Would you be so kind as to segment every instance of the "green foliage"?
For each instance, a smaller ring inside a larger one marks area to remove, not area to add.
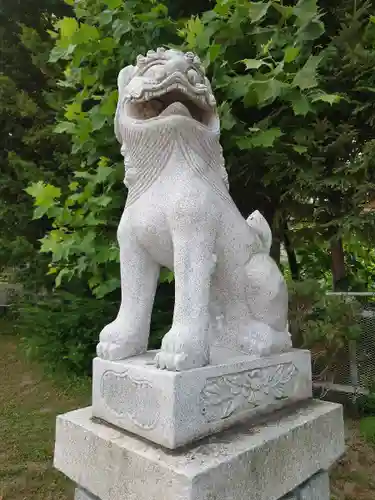
[[[48,293],[29,294],[19,297],[11,311],[14,324],[14,329],[22,339],[22,345],[28,355],[31,359],[35,359],[44,364],[47,371],[64,371],[72,375],[91,374],[91,364],[95,354],[100,332],[105,325],[117,316],[118,308],[118,294],[112,294],[104,299],[99,299],[77,284],[73,283],[70,291],[62,290],[57,291],[52,294]],[[149,347],[155,349],[160,347],[161,339],[170,327],[172,321],[173,299],[173,286],[166,284],[160,286],[155,302],[155,308],[151,324],[151,332],[149,342]]]
[[[325,284],[330,287],[332,286],[332,281],[330,273],[331,271],[331,258],[330,254],[329,243],[321,240],[312,241],[307,237],[298,241],[296,245],[295,249],[299,263],[300,278],[301,280],[308,279],[313,279]]]
[[[109,301],[101,301],[92,297],[64,292],[60,292],[53,295],[27,297],[19,305],[18,317],[16,321],[16,329],[22,338],[23,345],[28,355],[45,364],[46,368],[53,371],[63,369],[71,373],[90,373],[92,360],[95,354],[95,349],[101,327],[104,327],[109,318],[116,316],[116,305]]]
[[[371,444],[375,444],[375,417],[369,417],[371,416],[364,418],[363,418],[360,423],[360,431],[362,435],[365,439],[367,441]]]
[[[181,33],[184,37],[186,47],[201,54],[212,78],[213,84],[222,106],[223,141],[232,180],[232,193],[242,211],[248,213],[255,208],[260,209],[273,224],[275,234],[275,215],[281,208],[279,203],[289,204],[289,190],[297,186],[296,178],[302,168],[311,161],[309,149],[310,138],[306,140],[304,136],[305,125],[314,121],[316,115],[327,107],[327,103],[339,101],[338,93],[325,93],[319,74],[320,67],[325,57],[324,45],[318,43],[325,32],[321,14],[316,2],[299,1],[295,6],[283,6],[278,1],[250,3],[243,1],[237,2],[217,1],[212,11],[203,14],[188,24]],[[252,185],[252,197],[248,197],[247,188]],[[215,57],[209,57],[214,50]]]
[[[374,387],[370,387],[370,391],[369,394],[359,397],[357,403],[357,407],[359,411],[359,414],[367,416],[374,416],[375,414],[375,394]]]
[[[146,52],[150,46],[173,40],[173,23],[167,16],[167,8],[153,1],[141,2],[87,2],[76,4],[75,10],[76,18],[68,17],[56,22],[54,36],[57,42],[50,56],[50,62],[65,61],[65,78],[58,83],[69,95],[55,132],[72,136],[72,155],[80,162],[80,169],[75,171],[68,188],[61,192],[51,184],[41,181],[30,186],[27,191],[34,199],[36,208],[34,212],[35,220],[46,216],[54,221],[52,230],[43,238],[41,252],[53,255],[49,273],[56,274],[56,286],[75,277],[85,280],[98,298],[116,290],[119,286],[119,258],[116,240],[116,232],[121,210],[125,200],[125,189],[123,183],[123,164],[113,132],[113,120],[117,99],[116,81],[119,68],[134,62],[138,52]]]
[[[325,284],[328,288],[332,287],[330,244],[317,234],[315,240],[311,238],[312,231],[310,227],[305,228],[300,226],[295,228],[292,233],[288,235],[291,240],[297,263],[299,280],[313,279]],[[373,227],[371,231],[365,231],[366,226],[370,224],[368,220],[364,223],[364,230],[358,230],[349,234],[344,241],[345,263],[347,271],[348,285],[348,291],[355,291],[370,292],[374,290],[375,282],[375,254],[373,246]],[[290,271],[287,264],[283,263],[284,276],[290,277]]]
[[[70,10],[61,2],[39,0],[35,3],[23,2],[22,9],[17,1],[3,0],[0,15],[1,55],[0,82],[0,120],[2,124],[2,133],[0,139],[0,269],[11,267],[19,270],[21,275],[16,278],[34,285],[44,279],[41,271],[46,259],[37,256],[37,241],[49,227],[46,219],[30,222],[33,207],[30,198],[23,190],[30,183],[44,177],[57,184],[62,184],[68,168],[64,164],[66,139],[53,133],[53,124],[56,110],[59,106],[59,96],[50,94],[54,86],[55,75],[59,73],[59,67],[47,68],[48,55],[52,44],[45,31],[51,26],[51,18]],[[31,264],[26,273],[27,264]]]
[[[299,131],[298,135],[308,149],[311,161],[298,171],[296,179],[285,196],[294,200],[289,214],[301,224],[295,230],[296,238],[310,241],[326,247],[328,240],[336,240],[341,237],[345,240],[352,239],[353,231],[358,236],[370,227],[374,227],[374,215],[362,212],[363,206],[374,197],[375,170],[373,164],[373,125],[375,118],[375,109],[370,93],[374,86],[374,78],[372,70],[375,60],[375,26],[368,20],[375,7],[375,3],[361,0],[357,2],[347,1],[336,3],[322,3],[324,10],[323,19],[329,41],[324,52],[324,57],[319,67],[320,79],[326,93],[340,95],[341,100],[332,106],[325,107],[310,124]]]
[[[42,241],[41,252],[52,253],[53,257],[50,267],[49,274],[56,274],[56,286],[60,285],[62,278],[84,277],[99,298],[119,287],[119,253],[114,234],[118,222],[114,220],[112,226],[108,224],[105,214],[119,209],[118,201],[112,197],[112,191],[115,180],[115,172],[107,166],[107,159],[103,158],[99,161],[98,167],[91,173],[87,171],[76,171],[75,176],[76,181],[69,183],[69,190],[65,200],[61,202],[61,191],[53,186],[42,182],[35,183],[26,190],[34,197],[38,206],[33,215],[37,218],[45,215],[58,221],[59,225],[55,222],[54,227]],[[82,179],[87,182],[83,189],[80,183]],[[73,261],[74,265],[69,264]]]
[[[319,378],[329,379],[334,378],[337,372],[345,363],[347,358],[348,342],[352,340],[358,340],[361,334],[360,318],[360,304],[354,300],[349,300],[340,296],[331,296],[326,294],[326,290],[319,282],[312,280],[301,281],[290,284],[289,325],[295,347],[301,347],[311,349],[315,373],[319,373]]]
[[[306,102],[312,113],[326,94],[319,88],[316,73],[320,57],[313,55],[313,40],[324,32],[318,9],[310,9],[307,16],[301,1],[293,10],[280,8],[279,2],[262,3],[234,2],[217,2],[213,9],[184,22],[170,19],[166,5],[152,1],[119,3],[97,2],[81,2],[75,6],[76,17],[64,18],[55,25],[56,44],[49,61],[66,61],[65,78],[59,86],[71,91],[71,99],[67,102],[56,131],[72,136],[72,153],[81,162],[81,170],[75,173],[69,192],[58,193],[50,184],[36,183],[28,191],[35,199],[35,218],[46,216],[54,220],[54,227],[42,240],[42,251],[52,253],[51,273],[57,274],[56,283],[78,276],[86,281],[97,296],[101,297],[118,287],[118,255],[115,244],[115,234],[120,208],[124,202],[123,187],[121,183],[123,167],[113,135],[112,125],[117,96],[116,79],[119,68],[134,62],[136,55],[158,45],[178,42],[177,34],[184,38],[184,48],[195,50],[202,55],[212,77],[214,87],[220,97],[223,127],[231,130],[225,142],[228,153],[233,149],[241,157],[241,150],[258,149],[265,158],[273,154],[271,148],[302,152],[287,130],[282,130],[277,123],[279,116],[267,117],[268,109],[276,102],[281,114],[293,117],[300,101]],[[311,25],[319,28],[313,36]]]
[[[263,43],[253,44],[254,36],[248,37],[245,9],[235,17],[238,30],[231,32],[233,9],[227,9],[229,26],[221,25],[223,32],[232,34],[220,40],[220,56],[211,63],[209,68],[214,77],[214,86],[223,73],[232,77],[227,91],[225,83],[216,90],[220,97],[230,102],[225,108],[224,124],[229,124],[223,135],[232,181],[232,192],[241,210],[246,214],[254,208],[261,209],[272,222],[275,240],[283,238],[284,221],[288,222],[300,247],[299,240],[328,248],[328,240],[337,240],[374,223],[373,217],[362,213],[362,206],[374,196],[373,139],[374,105],[368,93],[373,89],[374,39],[374,25],[368,21],[375,8],[374,2],[348,1],[339,3],[320,2],[322,9],[317,15],[317,2],[299,2],[294,6],[282,6],[281,10],[290,24],[304,23],[304,40],[293,35],[293,43],[284,49],[284,61],[273,45],[277,42],[282,46],[285,37],[294,27],[281,23],[283,29],[275,25],[274,9],[280,9],[278,2],[263,3],[263,29],[256,32],[256,37],[263,37]],[[209,33],[211,29],[210,43],[215,44],[220,17],[201,15],[201,22]],[[190,33],[201,26],[196,20],[188,32],[187,43],[196,48],[200,41]],[[238,59],[243,62],[251,75],[251,79],[239,73]],[[241,126],[236,143],[243,150],[239,153],[233,144],[235,135]],[[254,132],[261,133],[259,141],[254,141]],[[310,33],[316,37],[309,46],[308,39]],[[293,71],[297,72],[292,80],[286,77]],[[257,92],[267,84],[266,94]],[[266,58],[270,49],[272,60]],[[234,8],[241,9],[241,1]],[[289,94],[291,102],[284,102]],[[248,196],[249,185],[253,196]],[[292,92],[294,83],[297,92]]]
[[[345,243],[345,247],[347,259],[347,263],[348,275],[351,280],[353,291],[360,291],[371,292],[375,291],[375,253],[373,241],[367,241],[363,234],[357,232],[352,234]]]
[[[283,238],[284,224],[288,223],[296,248],[312,242],[319,249],[314,272],[309,274],[309,254],[301,249],[301,275],[317,277],[320,259],[328,260],[324,253],[332,241],[370,226],[371,220],[361,213],[363,205],[374,193],[373,142],[374,106],[372,102],[375,28],[370,18],[372,2],[346,0],[339,5],[308,0],[300,0],[289,6],[277,1],[217,0],[187,7],[151,0],[145,2],[89,1],[74,3],[74,15],[59,20],[51,32],[56,44],[50,56],[50,64],[64,64],[64,78],[59,81],[60,92],[64,92],[64,107],[55,131],[72,139],[72,160],[81,166],[71,175],[69,190],[53,191],[54,182],[35,183],[28,191],[35,199],[35,218],[52,217],[53,227],[42,240],[42,252],[52,255],[51,273],[56,275],[56,284],[78,277],[88,283],[95,294],[100,298],[118,288],[118,255],[115,243],[115,233],[126,193],[121,181],[123,165],[112,129],[117,94],[116,77],[120,68],[133,62],[137,54],[160,45],[176,46],[195,51],[201,56],[218,98],[223,132],[222,138],[235,201],[244,215],[256,208],[261,210],[272,224],[276,243]],[[327,263],[321,276],[327,279],[331,266]]]

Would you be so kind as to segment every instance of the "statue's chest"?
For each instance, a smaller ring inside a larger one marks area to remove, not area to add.
[[[164,266],[169,267],[173,266],[173,248],[171,231],[167,222],[166,209],[165,205],[159,197],[154,197],[152,190],[144,195],[132,205],[126,209],[129,211],[129,219],[131,222],[132,229],[139,243],[150,253],[154,260]]]

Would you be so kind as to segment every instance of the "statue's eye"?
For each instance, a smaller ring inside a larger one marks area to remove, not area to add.
[[[152,68],[154,73],[154,78],[158,79],[156,80],[161,80],[166,77],[166,74],[164,66],[160,65],[156,66],[155,66]]]
[[[189,80],[191,84],[195,85],[195,84],[200,82],[200,77],[197,72],[193,69],[190,69],[187,74]]]
[[[163,65],[153,65],[146,70],[143,75],[144,76],[152,79],[161,80],[166,77],[165,70],[165,69]]]

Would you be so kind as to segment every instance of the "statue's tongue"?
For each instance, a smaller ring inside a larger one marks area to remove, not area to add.
[[[185,116],[191,118],[191,114],[188,109],[183,103],[179,102],[174,102],[165,109],[159,116],[164,116],[162,117],[174,115]]]

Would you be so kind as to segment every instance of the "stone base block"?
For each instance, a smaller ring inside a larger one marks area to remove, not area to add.
[[[72,479],[88,495],[84,500],[143,500],[276,500],[292,494],[299,500],[329,500],[324,496],[311,496],[320,486],[302,485],[318,472],[328,469],[344,452],[344,436],[342,406],[313,400],[297,408],[288,408],[277,412],[263,424],[242,423],[229,430],[177,451],[170,451],[107,425],[92,420],[92,408],[81,409],[58,417],[57,424],[54,466]]]
[[[95,358],[93,369],[93,416],[101,419],[109,423],[171,449],[190,443],[195,440],[230,427],[235,423],[269,413],[286,406],[312,397],[311,367],[310,352],[302,350],[293,351],[264,358],[238,357],[228,360],[226,364],[214,365],[182,372],[173,372],[158,370],[153,362],[156,351],[150,351],[144,355],[116,362]]]
[[[90,493],[83,489],[79,487],[77,487],[75,491],[75,493],[74,500],[100,500],[99,498],[92,495]]]
[[[293,492],[282,499],[283,500],[330,500],[330,491],[329,476],[327,472],[323,471],[314,475],[314,476],[294,490]]]
[[[317,474],[297,488],[291,493],[283,497],[281,500],[330,500],[330,492],[329,477],[327,472],[323,471]],[[75,500],[101,500],[77,486],[75,496]],[[251,496],[250,498],[246,500],[252,500]]]

